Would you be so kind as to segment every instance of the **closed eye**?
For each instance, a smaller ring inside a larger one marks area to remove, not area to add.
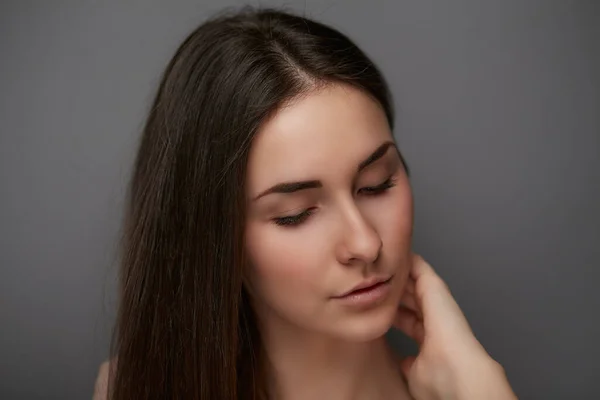
[[[370,196],[381,194],[388,190],[389,189],[395,186],[395,184],[391,176],[388,179],[379,185],[372,187],[366,187],[359,189],[358,193]]]
[[[314,208],[309,208],[298,214],[294,215],[275,218],[273,219],[274,223],[280,226],[293,226],[301,224],[305,220],[314,212]]]
[[[294,215],[274,218],[273,221],[276,225],[287,227],[296,226],[301,224],[309,217],[315,212],[315,208],[309,208],[298,214]],[[385,181],[377,186],[369,187],[365,187],[358,190],[359,194],[363,194],[369,196],[374,196],[382,194],[391,188],[395,186],[395,182],[394,182],[392,177],[390,177]]]

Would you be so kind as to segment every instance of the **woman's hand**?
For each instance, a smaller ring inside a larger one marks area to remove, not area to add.
[[[411,394],[418,400],[477,400],[516,399],[502,367],[491,358],[475,337],[466,319],[445,283],[435,272],[430,265],[417,255],[413,255],[410,275],[394,326],[415,340],[419,346],[419,355],[406,358],[401,362],[401,369],[407,381]]]

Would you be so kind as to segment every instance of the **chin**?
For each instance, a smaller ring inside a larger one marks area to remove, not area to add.
[[[344,332],[338,332],[341,339],[352,342],[367,342],[376,340],[384,336],[388,332],[392,325],[391,319],[379,321],[375,321],[366,319],[362,322],[356,321],[348,326]]]
[[[396,303],[388,302],[375,309],[353,315],[348,315],[341,318],[337,322],[332,328],[335,331],[331,334],[341,340],[352,342],[366,342],[376,340],[384,336],[392,326],[395,316],[397,308]]]

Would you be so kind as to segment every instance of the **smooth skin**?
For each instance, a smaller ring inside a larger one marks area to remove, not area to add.
[[[324,398],[331,399],[514,399],[501,367],[491,359],[476,339],[447,287],[428,264],[412,254],[412,198],[408,178],[391,143],[393,136],[384,112],[375,100],[352,87],[331,85],[296,99],[265,122],[254,139],[249,159],[247,185],[249,202],[246,243],[251,262],[247,280],[273,372],[276,392],[286,399]],[[363,280],[376,275],[391,277],[388,295],[378,303],[365,308],[347,306],[336,298]],[[414,359],[403,360],[399,369],[392,350],[387,347],[384,336],[393,323],[421,345],[420,354]],[[107,365],[103,364],[99,377],[97,398],[106,398]],[[283,182],[304,182],[303,190],[271,192]]]
[[[419,354],[415,357],[409,357],[401,360],[401,369],[406,379],[412,396],[417,400],[469,400],[473,399],[502,400],[512,400],[517,398],[508,381],[502,366],[492,359],[475,337],[465,317],[446,284],[426,261],[421,256],[413,254],[410,276],[393,326],[405,333],[419,344]]]
[[[414,254],[409,279],[397,316],[394,322],[394,326],[415,340],[420,346],[418,357],[407,357],[400,362],[402,372],[406,379],[412,396],[417,400],[513,400],[517,398],[508,381],[502,366],[492,359],[475,337],[465,317],[446,284],[426,261],[421,256]],[[109,364],[107,360],[100,367],[95,386],[93,400],[107,400],[107,387]]]

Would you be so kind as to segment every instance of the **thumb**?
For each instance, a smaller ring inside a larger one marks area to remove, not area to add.
[[[409,373],[416,358],[417,357],[411,356],[405,358],[400,361],[400,368],[402,373],[407,380],[409,376]]]

